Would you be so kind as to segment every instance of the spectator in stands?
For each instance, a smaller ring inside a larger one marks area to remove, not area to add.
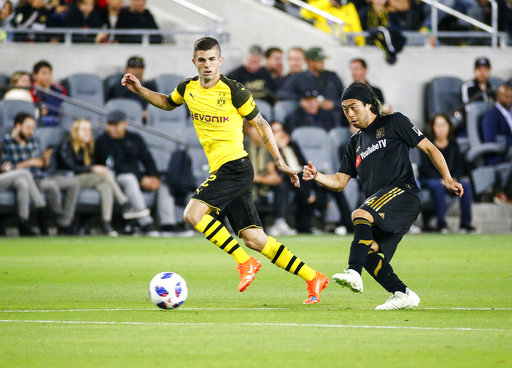
[[[276,87],[276,94],[279,89],[284,85],[289,78],[293,75],[304,71],[305,59],[305,54],[304,50],[300,47],[293,47],[288,50],[287,54],[288,74],[284,75],[281,79],[279,83]]]
[[[20,1],[11,20],[11,25],[15,28],[26,30],[32,29],[35,30],[40,31],[46,28],[55,26],[52,16],[54,10],[50,7],[47,7],[44,0],[30,0],[22,2]],[[57,41],[57,37],[53,35],[45,33],[18,33],[14,32],[14,41],[46,42],[49,41]]]
[[[3,99],[8,100],[21,100],[33,103],[33,98],[30,91],[32,86],[31,77],[30,73],[26,71],[15,71],[11,76],[9,84],[9,88],[5,95],[4,95]]]
[[[102,28],[113,29],[118,28],[117,26],[120,12],[123,7],[123,0],[109,0],[106,6],[99,8],[98,11],[102,24]],[[114,42],[115,38],[114,34],[102,34],[99,39],[99,42]]]
[[[305,89],[299,101],[299,105],[296,110],[286,117],[285,124],[286,131],[290,133],[295,129],[299,127],[308,126],[320,127],[328,131],[339,124],[332,112],[332,110],[325,110],[321,108],[321,103],[319,99],[319,94],[317,90],[313,90]]]
[[[313,0],[308,2],[312,6],[333,16],[340,19],[344,22],[341,30],[335,25],[333,30],[329,21],[325,18],[303,8],[301,11],[301,16],[305,19],[311,22],[318,28],[327,33],[333,33],[337,34],[343,32],[343,33],[352,32],[362,32],[361,24],[357,10],[353,3],[350,2],[342,4],[342,0]],[[356,45],[363,46],[365,45],[364,37],[356,37],[355,39]]]
[[[53,82],[52,71],[52,66],[47,60],[41,60],[34,65],[33,70],[33,91],[32,89],[33,100],[39,110],[40,124],[42,126],[55,126],[59,124],[59,111],[62,100],[61,98],[55,97],[37,89],[37,87],[41,87],[62,95],[67,96],[67,90],[62,86]]]
[[[254,99],[258,99],[265,100],[273,105],[274,101],[274,93],[275,89],[274,82],[269,72],[262,65],[263,51],[261,47],[257,45],[253,45],[249,49],[245,58],[244,64],[238,67],[227,74],[228,78],[233,79],[241,83],[251,92]]]
[[[462,178],[466,164],[462,155],[454,138],[454,131],[453,126],[448,117],[444,115],[436,115],[429,125],[428,128],[431,140],[444,156],[452,176],[462,184],[464,190],[464,194],[460,199],[461,210],[460,229],[460,233],[473,233],[477,230],[471,225],[472,217],[472,208],[473,198],[471,184],[466,179]],[[419,171],[419,176],[423,187],[430,192],[437,219],[437,231],[444,233],[449,233],[446,221],[446,189],[442,183],[442,179],[439,173],[432,163],[430,159],[424,152],[420,150],[421,157]]]
[[[284,235],[288,233],[290,228],[286,222],[285,218],[289,210],[289,202],[291,194],[295,193],[295,221],[298,233],[312,233],[312,219],[317,198],[316,196],[315,187],[312,182],[302,182],[300,189],[293,186],[290,181],[283,177],[280,183],[274,187],[275,198],[274,209],[275,222],[269,229],[270,234]],[[279,150],[286,164],[293,170],[300,172],[303,165],[307,163],[301,150],[297,143],[293,142],[289,134],[285,131],[282,123],[278,121],[273,121],[271,126]]]
[[[131,209],[128,199],[119,186],[110,168],[104,165],[95,164],[94,145],[94,140],[91,122],[85,119],[79,119],[73,122],[69,139],[66,139],[57,149],[55,156],[55,169],[59,172],[73,172],[76,176],[81,188],[94,188],[99,192],[101,199],[101,210],[102,228],[105,233],[110,236],[118,236],[111,223],[114,204],[114,198],[123,207],[123,218],[128,219],[140,218],[149,215],[149,210],[137,211]]]
[[[281,48],[275,47],[269,47],[265,52],[266,68],[274,82],[274,88],[273,92],[275,93],[278,88],[280,87],[284,80],[283,67],[283,62],[282,58],[283,56],[283,52]]]
[[[50,207],[53,213],[57,215],[56,220],[60,234],[70,235],[75,233],[72,224],[79,192],[79,184],[75,177],[64,176],[60,175],[48,175],[47,169],[50,163],[51,157],[53,152],[53,148],[48,148],[42,153],[38,138],[34,136],[36,124],[34,117],[25,113],[18,113],[14,120],[14,127],[11,133],[5,134],[2,140],[2,156],[4,161],[10,163],[12,167],[21,169],[29,168],[40,190],[45,193]],[[47,229],[40,229],[45,236],[48,232]],[[61,191],[66,193],[63,199]]]
[[[327,57],[321,47],[312,47],[305,52],[308,70],[298,73],[287,79],[283,86],[278,90],[277,95],[278,99],[288,100],[286,99],[298,100],[303,97],[304,91],[311,90],[317,90],[319,99],[321,110],[332,111],[336,121],[339,122],[341,114],[340,105],[341,94],[343,90],[343,83],[334,71],[325,70],[325,60]]]
[[[167,185],[161,185],[159,175],[153,158],[141,136],[136,133],[127,130],[127,118],[125,113],[115,109],[107,116],[107,131],[96,140],[95,155],[96,164],[104,164],[113,170],[120,185],[126,195],[134,211],[143,211],[148,207],[142,191],[156,192],[156,208],[159,218],[160,230],[164,233],[174,232],[176,223],[174,199],[170,193]],[[150,215],[137,219],[145,234],[149,236],[160,236],[153,219]]]
[[[485,57],[480,57],[475,60],[474,67],[474,79],[463,83],[461,87],[462,105],[464,109],[455,109],[452,119],[456,129],[456,136],[465,136],[467,135],[465,122],[465,107],[469,104],[476,101],[493,102],[495,100],[497,87],[490,81],[491,67],[489,59]]]
[[[8,25],[11,21],[14,15],[14,8],[13,3],[9,0],[5,0],[0,10],[0,27],[4,27]]]
[[[66,13],[63,20],[63,26],[67,28],[96,29],[100,29],[103,24],[99,15],[95,8],[94,0],[76,0],[75,4],[71,4],[70,8]],[[81,33],[79,34],[73,34],[72,41],[76,43],[99,43],[104,36],[99,33]]]
[[[254,169],[253,190],[253,196],[256,206],[261,218],[265,219],[264,213],[276,214],[276,205],[282,205],[282,199],[275,196],[284,194],[279,191],[275,192],[274,191],[281,183],[283,179],[278,172],[272,157],[263,143],[255,127],[247,123],[245,126],[246,133],[245,148],[247,152]],[[278,217],[273,227],[269,228],[269,233],[273,235],[294,235],[298,232],[288,226],[284,218]],[[270,195],[273,191],[275,195]]]
[[[410,11],[410,4],[409,0],[369,0],[367,5],[359,10],[359,14],[361,25],[363,30],[369,30],[380,27],[399,29],[403,29],[403,23],[401,18]]]
[[[158,30],[158,27],[154,18],[150,11],[146,7],[146,0],[130,0],[129,6],[122,9],[118,16],[116,28],[119,29],[147,29]],[[141,35],[116,35],[115,39],[121,43],[141,43],[143,39]],[[159,33],[154,35],[149,36],[149,42],[153,44],[156,43],[162,43],[162,37]]]
[[[367,73],[368,69],[367,64],[365,60],[361,58],[355,58],[350,61],[349,65],[352,78],[354,82],[364,83],[370,86],[381,103],[384,104],[385,102],[383,94],[380,88],[377,87],[370,84],[367,79]]]
[[[512,149],[512,90],[508,85],[504,85],[498,88],[496,102],[492,108],[486,112],[482,119],[481,125],[482,139],[484,143],[489,142],[502,143],[508,151]],[[506,151],[502,154],[498,154],[488,155],[485,162],[489,165],[497,164],[506,160],[507,156]]]
[[[142,78],[144,77],[145,65],[144,59],[140,56],[131,56],[127,61],[125,69],[125,73],[130,73],[137,77],[141,81],[143,86],[152,90],[156,90],[156,85],[154,81],[146,81]],[[143,99],[122,86],[121,83],[115,83],[110,89],[107,93],[107,101],[113,98],[128,98],[137,101],[142,105],[143,109],[143,118],[146,119],[147,115],[147,108],[148,102]]]
[[[3,162],[0,167],[0,190],[5,190],[14,191],[16,196],[16,201],[19,224],[18,223],[19,234],[23,236],[33,236],[37,234],[32,230],[32,225],[30,221],[30,203],[32,199],[38,213],[43,212],[46,205],[45,201],[38,189],[31,173],[25,169],[13,169],[11,162]]]

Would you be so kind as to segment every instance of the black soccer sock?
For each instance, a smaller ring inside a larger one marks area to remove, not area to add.
[[[357,218],[353,220],[354,228],[354,239],[352,243],[350,248],[349,263],[349,268],[354,270],[361,274],[363,266],[365,265],[368,252],[373,241],[373,237],[371,223],[367,220],[363,218]]]
[[[396,291],[406,292],[406,286],[398,277],[394,272],[393,269],[387,260],[386,260],[372,250],[371,249],[367,256],[366,262],[364,267],[369,274],[382,286],[389,292],[393,293]]]

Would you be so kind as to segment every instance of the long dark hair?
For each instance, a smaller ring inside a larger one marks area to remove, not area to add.
[[[436,118],[440,117],[444,119],[447,123],[449,127],[448,140],[451,141],[454,139],[455,134],[455,130],[453,125],[450,119],[447,115],[443,114],[436,114],[431,120],[428,125],[427,128],[427,134],[430,138],[431,140],[435,140],[434,123],[436,119]]]

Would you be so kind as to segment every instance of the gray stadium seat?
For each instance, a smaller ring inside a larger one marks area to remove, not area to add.
[[[34,104],[26,101],[18,100],[2,100],[0,103],[0,130],[5,130],[1,128],[12,128],[14,122],[14,118],[18,113],[23,112],[27,113],[34,116],[36,112]]]
[[[189,143],[188,152],[191,158],[192,162],[192,166],[193,174],[196,180],[196,185],[201,184],[209,175],[209,168],[208,161],[195,131],[194,127],[186,127],[179,131],[180,137],[184,139]]]
[[[316,127],[299,127],[292,132],[291,139],[298,144],[306,160],[307,161],[311,160],[320,172],[329,174],[333,173],[333,148],[328,134],[324,129]]]
[[[139,124],[143,124],[143,109],[140,103],[132,99],[126,98],[113,98],[108,101],[105,105],[105,109],[109,112],[116,110],[120,110],[126,113],[128,119]]]
[[[498,77],[494,77],[492,75],[489,79],[489,82],[497,88],[505,84],[506,82],[502,79]]]
[[[273,114],[272,107],[269,102],[259,99],[255,99],[255,103],[259,110],[259,111],[264,118],[269,122],[271,122],[273,118]]]
[[[63,128],[59,127],[40,127],[35,130],[34,135],[39,138],[41,149],[43,150],[49,147],[55,147],[59,145],[65,139],[68,134]]]
[[[157,87],[157,91],[167,95],[171,93],[178,84],[186,78],[181,75],[173,74],[167,73],[169,74],[161,74],[157,76],[154,80]]]
[[[339,148],[342,144],[346,144],[350,138],[352,133],[351,133],[349,128],[345,127],[334,127],[329,132],[329,136],[331,140],[333,149],[333,168],[335,169],[339,168],[340,165]]]
[[[69,86],[69,95],[74,98],[78,99],[82,102],[90,104],[96,107],[103,107],[104,101],[104,96],[103,83],[101,79],[98,75],[89,73],[78,73],[72,75],[67,79],[67,83]]]
[[[450,115],[457,109],[462,109],[461,87],[463,83],[461,79],[454,77],[437,77],[427,84],[425,91],[425,112],[427,121],[430,121],[436,114],[445,114]]]
[[[124,74],[120,73],[117,73],[110,75],[103,80],[103,84],[104,94],[105,98],[108,98],[108,94],[111,88],[115,85],[120,83],[122,78]]]
[[[489,110],[492,105],[486,102],[474,102],[467,105],[466,110],[466,119],[467,131],[470,147],[466,155],[468,162],[474,162],[482,158],[483,160],[483,155],[489,153],[499,153],[503,151],[503,147],[497,143],[490,143],[492,142],[483,143],[480,134],[480,125],[481,119],[484,113]]]
[[[167,170],[172,152],[176,149],[177,145],[176,143],[169,140],[146,131],[142,131],[138,133],[140,133],[147,145],[149,150],[155,161],[157,168],[160,173],[165,173]],[[169,134],[168,132],[165,133]]]
[[[76,119],[89,119],[95,128],[101,122],[106,122],[106,117],[102,114],[74,105],[68,102],[63,102],[60,107],[59,111],[60,117],[60,126],[68,131],[70,130],[73,123]]]
[[[147,124],[152,126],[154,125],[158,125],[162,123],[169,123],[186,125],[188,120],[186,115],[187,111],[186,106],[182,106],[172,111],[168,111],[160,109],[152,105],[148,105],[147,112]]]
[[[284,123],[287,116],[293,112],[295,111],[295,110],[299,105],[298,101],[292,100],[284,100],[282,101],[278,101],[274,106],[274,110],[273,108],[274,114],[274,120],[280,121],[280,122]]]

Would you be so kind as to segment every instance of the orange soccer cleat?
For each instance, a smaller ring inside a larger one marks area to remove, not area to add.
[[[242,292],[249,286],[254,279],[256,274],[261,267],[261,263],[253,257],[249,257],[251,258],[245,262],[238,265],[236,269],[240,272],[240,278],[239,291]]]
[[[307,282],[308,298],[304,300],[303,304],[317,304],[320,300],[320,294],[322,290],[326,287],[329,282],[327,277],[323,274],[319,272],[316,272],[316,275],[311,281]]]

